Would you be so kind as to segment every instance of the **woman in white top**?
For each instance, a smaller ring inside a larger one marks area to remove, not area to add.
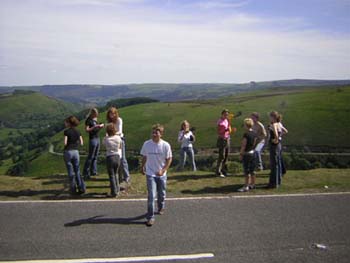
[[[121,147],[122,151],[120,167],[119,172],[120,177],[127,183],[131,182],[130,181],[130,176],[128,164],[126,157],[125,140],[125,138],[123,132],[123,120],[119,117],[119,113],[116,107],[110,107],[107,112],[107,121],[114,124],[116,129],[116,134],[120,136],[122,140],[122,144]]]
[[[193,171],[197,171],[195,160],[193,146],[194,141],[195,143],[195,136],[191,130],[190,129],[190,125],[188,121],[184,120],[181,125],[181,128],[178,135],[178,142],[181,143],[180,156],[180,161],[179,170],[183,170],[186,162],[187,154],[189,158],[192,165]]]
[[[106,128],[107,134],[103,141],[106,148],[106,162],[108,174],[109,176],[111,193],[111,197],[118,197],[120,190],[119,181],[117,178],[117,176],[120,164],[121,154],[122,154],[121,147],[122,143],[121,136],[117,135],[115,126],[113,123],[109,123]]]

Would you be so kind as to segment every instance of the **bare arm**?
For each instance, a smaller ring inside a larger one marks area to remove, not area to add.
[[[171,164],[172,160],[172,157],[171,157],[167,159],[166,158],[166,162],[163,168],[159,171],[157,175],[159,176],[163,176],[169,168]]]
[[[278,126],[277,128],[278,124],[276,123],[274,123],[273,126],[273,130],[275,137],[276,138],[272,141],[276,144],[278,144],[279,140],[278,131]]]
[[[83,145],[84,144],[83,139],[82,135],[81,137],[80,135],[80,145]]]
[[[67,146],[68,138],[67,136],[64,136],[64,146]]]
[[[284,126],[280,127],[282,128],[283,133],[287,134],[288,132],[288,131]]]
[[[141,172],[144,176],[146,174],[145,165],[146,165],[147,157],[145,156],[142,157],[142,159]]]
[[[240,160],[242,160],[243,156],[244,155],[247,142],[247,139],[245,138],[244,137],[241,143],[240,156]]]

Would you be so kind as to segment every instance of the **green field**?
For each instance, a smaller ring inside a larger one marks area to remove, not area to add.
[[[284,140],[284,145],[299,146],[326,146],[336,148],[350,148],[350,142],[348,136],[350,129],[350,120],[348,116],[350,109],[349,103],[350,99],[350,87],[341,88],[305,89],[301,90],[295,89],[286,90],[272,89],[213,100],[170,103],[155,103],[126,107],[119,110],[124,122],[124,131],[126,135],[128,149],[139,150],[145,140],[149,138],[151,125],[158,122],[164,124],[166,128],[164,138],[169,141],[174,149],[179,147],[176,140],[181,121],[187,119],[196,129],[197,137],[196,148],[214,148],[216,141],[216,122],[223,108],[227,108],[234,112],[242,111],[242,115],[233,121],[233,126],[238,127],[238,132],[234,134],[232,142],[234,146],[238,146],[243,132],[242,121],[254,111],[260,112],[263,123],[268,124],[268,113],[272,110],[277,110],[284,115],[284,125],[289,129],[289,133]],[[63,134],[59,133],[51,139],[56,146],[56,151],[62,151]],[[83,123],[81,123],[80,128],[86,142],[88,138],[83,129]],[[104,111],[100,115],[99,122],[106,122]],[[99,135],[104,136],[105,131],[101,131]]]
[[[69,113],[79,110],[79,107],[72,104],[61,101],[57,99],[46,96],[36,92],[28,92],[18,91],[11,94],[0,94],[0,124],[9,128],[34,128],[36,129],[44,127],[60,118],[64,118]]]

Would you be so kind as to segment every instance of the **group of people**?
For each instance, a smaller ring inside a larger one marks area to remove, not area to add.
[[[276,188],[281,185],[282,177],[286,172],[282,156],[282,136],[289,131],[282,125],[282,115],[275,111],[272,111],[269,115],[270,122],[267,127],[267,131],[262,123],[259,121],[260,117],[259,113],[255,112],[248,118],[244,119],[244,125],[245,131],[241,142],[240,153],[240,160],[242,161],[245,178],[245,185],[237,191],[246,192],[255,188],[256,170],[264,170],[261,153],[267,141],[268,142],[270,154],[270,175],[268,187],[271,188]],[[226,109],[222,111],[221,117],[217,123],[217,131],[218,135],[217,146],[219,150],[219,157],[217,163],[216,174],[221,177],[225,177],[227,174],[227,167],[226,163],[228,158],[230,143],[230,135],[234,129],[231,126],[231,122],[229,116],[229,111]]]
[[[83,145],[83,139],[80,133],[76,128],[79,124],[79,120],[73,116],[68,117],[65,121],[66,130],[64,132],[64,158],[68,173],[71,194],[82,194],[86,192],[85,180],[97,175],[97,159],[100,148],[99,132],[105,127],[106,135],[103,140],[106,150],[106,164],[110,182],[111,197],[118,197],[120,190],[120,182],[130,183],[130,176],[125,151],[125,138],[123,132],[123,122],[119,115],[118,111],[114,106],[107,110],[107,125],[98,123],[98,109],[92,108],[85,122],[85,129],[89,134],[89,153],[84,166],[83,175],[80,175],[78,146]],[[288,132],[281,122],[282,115],[274,111],[270,113],[270,123],[266,131],[264,126],[259,120],[259,114],[255,112],[248,118],[244,119],[245,132],[242,139],[240,153],[240,158],[246,178],[245,185],[239,191],[245,192],[255,188],[255,170],[264,170],[261,153],[267,140],[270,150],[270,165],[271,171],[269,183],[269,187],[274,188],[280,186],[282,176],[285,172],[282,156],[282,147],[281,143],[283,134]],[[157,199],[158,214],[164,214],[166,192],[167,172],[172,162],[173,155],[170,144],[162,139],[164,131],[164,126],[156,123],[152,128],[151,139],[144,142],[141,150],[142,160],[141,171],[146,177],[148,194],[147,211],[147,226],[153,226],[155,215],[155,200]],[[217,145],[219,153],[216,169],[216,175],[224,178],[227,174],[227,162],[229,153],[231,133],[237,130],[231,126],[232,116],[226,108],[217,122]],[[193,145],[196,139],[194,131],[190,126],[189,122],[185,120],[182,124],[178,135],[178,141],[180,145],[180,162],[178,170],[184,169],[187,157],[191,163],[193,171],[197,170],[194,153]]]

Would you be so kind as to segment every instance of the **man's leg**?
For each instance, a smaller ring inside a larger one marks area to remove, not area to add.
[[[147,176],[146,175],[147,181],[148,199],[147,205],[148,207],[147,216],[147,220],[155,219],[154,218],[154,202],[156,197],[157,185],[155,179],[155,177]]]
[[[165,176],[161,177],[156,178],[157,186],[157,195],[158,211],[161,212],[165,209],[166,188],[167,178],[166,176]]]

